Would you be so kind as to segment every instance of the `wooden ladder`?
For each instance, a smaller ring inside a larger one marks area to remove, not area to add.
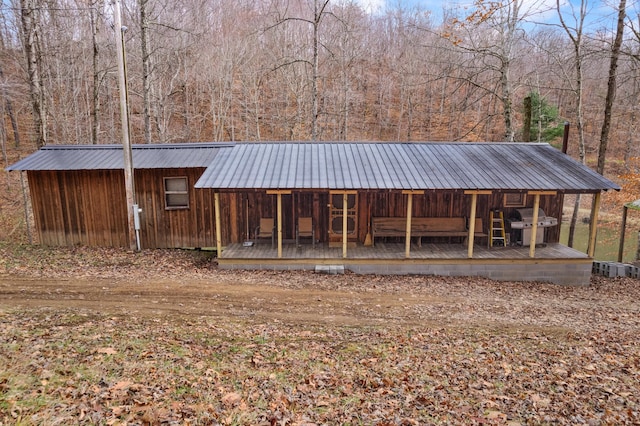
[[[503,211],[490,211],[490,236],[489,243],[491,248],[495,245],[501,245],[506,247],[506,238]]]

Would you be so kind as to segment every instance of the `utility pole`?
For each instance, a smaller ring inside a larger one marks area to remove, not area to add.
[[[127,81],[126,76],[126,63],[123,34],[126,29],[122,24],[120,0],[114,0],[114,11],[116,48],[118,68],[118,80],[120,100],[122,139],[124,158],[124,174],[127,210],[129,242],[130,248],[134,250],[140,250],[139,233],[139,212],[135,197],[135,191],[134,172],[130,136]]]

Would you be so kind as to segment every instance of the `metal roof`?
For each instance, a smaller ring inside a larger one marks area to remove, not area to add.
[[[121,145],[49,145],[8,167],[7,170],[111,170],[124,168],[124,158]],[[233,146],[233,143],[176,143],[172,144],[140,144],[132,145],[133,163],[135,169],[205,167],[207,167],[214,159],[220,148]]]
[[[620,190],[619,186],[549,145],[537,143],[302,143],[245,143],[222,149],[196,184],[195,188],[234,189],[305,189],[418,190],[551,190],[569,192],[592,192],[611,189]]]

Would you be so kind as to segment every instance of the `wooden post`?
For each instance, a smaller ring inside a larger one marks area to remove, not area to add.
[[[282,194],[292,194],[291,190],[267,190],[266,193],[268,195],[276,195],[276,205],[277,237],[277,248],[278,258],[282,258],[282,247],[283,239],[282,224],[283,220],[282,215]]]
[[[114,9],[114,26],[116,45],[116,56],[118,68],[118,80],[120,103],[121,124],[124,165],[125,197],[126,196],[129,239],[130,248],[134,250],[140,247],[135,227],[135,216],[137,213],[134,209],[136,205],[134,174],[131,145],[130,140],[129,117],[127,85],[126,74],[126,63],[123,38],[123,32],[125,28],[122,26],[120,4],[120,0],[115,0]]]
[[[473,258],[473,252],[475,229],[476,210],[477,204],[477,196],[478,194],[474,192],[472,195],[471,206],[469,227],[468,246],[468,258]]]
[[[277,195],[277,246],[278,258],[282,258],[282,193],[279,192]]]
[[[618,255],[618,262],[622,262],[623,260],[623,255],[625,238],[626,226],[628,208],[625,204],[623,207],[622,219],[621,222],[620,241]]]
[[[413,193],[408,193],[407,207],[406,222],[405,248],[405,257],[410,259],[411,232],[412,210],[413,197]]]
[[[594,196],[594,206],[592,212],[590,223],[590,232],[588,248],[587,253],[589,257],[593,258],[595,252],[597,229],[597,223],[600,205],[601,199],[601,192],[597,192]]]
[[[216,249],[218,258],[220,257],[222,250],[221,225],[220,199],[220,195],[219,192],[215,192],[214,195],[215,224],[216,244]]]
[[[473,258],[473,251],[475,235],[475,229],[477,202],[477,195],[491,195],[493,191],[487,190],[467,190],[463,194],[472,196],[471,202],[471,206],[469,219],[468,242],[468,258]]]
[[[343,232],[342,257],[345,258],[347,257],[348,235],[347,231],[348,221],[348,193],[344,191],[343,196]]]
[[[532,221],[532,228],[531,230],[529,256],[531,258],[535,257],[535,249],[537,236],[538,226],[539,211],[540,199],[540,194],[536,193],[534,196],[533,214]]]

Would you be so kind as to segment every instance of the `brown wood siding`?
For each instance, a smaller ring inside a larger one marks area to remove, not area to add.
[[[128,232],[123,171],[99,170],[95,171],[28,171],[28,178],[36,226],[42,245],[79,245],[128,247]],[[141,210],[141,247],[148,248],[211,247],[216,245],[215,230],[214,192],[210,189],[194,189],[193,185],[204,172],[204,168],[190,169],[173,169],[135,170],[137,200]],[[264,190],[238,193],[226,192],[221,194],[222,244],[237,243],[253,238],[261,218],[276,218],[276,195],[267,194]],[[283,195],[283,239],[290,240],[295,239],[295,224],[298,217],[313,216],[318,240],[325,243],[328,239],[329,192],[302,191]],[[358,194],[357,239],[363,242],[369,229],[370,217],[406,217],[407,196],[397,191],[363,191]],[[414,195],[412,215],[416,217],[469,217],[471,197],[462,192],[431,191]],[[189,192],[189,209],[165,209],[164,177],[187,177]],[[488,233],[490,210],[502,210],[506,219],[514,215],[516,208],[504,208],[504,193],[495,193],[490,195],[478,195],[477,216],[483,219],[483,232]],[[563,194],[555,196],[542,196],[540,206],[547,215],[562,219]],[[560,226],[545,229],[546,242],[559,242]],[[526,207],[533,206],[533,196],[526,199]]]
[[[141,229],[140,231],[142,248],[151,248],[212,247],[216,245],[215,232],[215,223],[213,191],[206,189],[194,189],[193,186],[204,171],[204,167],[192,169],[140,169],[135,171],[137,201],[140,208]],[[186,177],[189,195],[189,208],[167,209],[165,205],[165,195],[164,180],[168,177]],[[225,199],[220,205],[228,211],[223,213],[223,230],[229,230],[231,221],[226,213],[230,211],[229,200]]]
[[[276,218],[276,195],[268,195],[263,191],[239,193],[232,210],[229,206],[230,199],[228,193],[222,193],[223,227],[226,219],[236,223],[231,225],[232,231],[223,235],[223,243],[238,243],[246,239],[247,215],[249,220],[250,238],[254,238],[254,232],[262,217]],[[313,216],[317,238],[322,242],[326,242],[328,235],[328,209],[329,197],[328,192],[295,192],[291,195],[283,195],[283,239],[291,239],[295,237],[295,218],[302,216]],[[380,191],[365,191],[358,194],[358,241],[363,242],[369,229],[371,217],[406,217],[407,196],[399,192]],[[431,191],[423,194],[414,194],[412,214],[415,217],[470,217],[471,196],[460,192]],[[514,215],[516,208],[504,208],[504,193],[495,193],[490,195],[478,195],[476,217],[483,219],[483,233],[489,233],[489,215],[491,210],[502,210],[506,219]],[[561,222],[563,195],[554,196],[541,196],[540,206],[548,216],[554,216]],[[546,242],[552,243],[559,241],[560,226],[546,228]],[[528,196],[526,207],[533,207],[533,196]],[[232,216],[227,215],[231,210],[235,212]]]
[[[40,242],[45,245],[60,246],[81,245],[127,247],[127,235],[126,199],[124,191],[124,178],[121,171],[29,171],[28,175],[35,225],[39,235]]]

